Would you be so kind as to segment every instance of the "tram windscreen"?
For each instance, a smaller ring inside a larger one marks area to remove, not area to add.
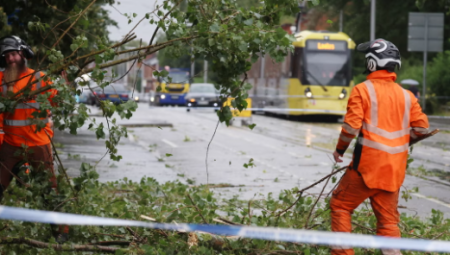
[[[347,42],[343,41],[332,41],[308,40],[306,46],[304,53],[304,66],[303,68],[304,72],[302,84],[306,85],[339,86],[348,86],[350,82],[350,54],[348,53]]]

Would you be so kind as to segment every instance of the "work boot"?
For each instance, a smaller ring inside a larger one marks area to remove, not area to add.
[[[52,229],[52,234],[55,239],[56,242],[60,244],[62,244],[68,241],[69,239],[69,229],[68,225],[60,225],[50,224]]]

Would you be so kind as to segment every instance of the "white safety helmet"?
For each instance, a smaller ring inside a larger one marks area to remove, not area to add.
[[[360,44],[359,44],[356,49],[361,52],[365,53],[366,61],[366,72],[369,73],[379,70],[386,70],[390,72],[395,72],[396,66],[399,70],[401,66],[401,58],[400,53],[397,47],[392,43],[383,39],[378,39]]]

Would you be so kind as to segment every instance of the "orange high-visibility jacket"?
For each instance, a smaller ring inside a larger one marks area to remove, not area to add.
[[[29,146],[38,146],[51,143],[47,134],[53,137],[53,132],[48,122],[48,118],[43,118],[38,120],[32,115],[34,112],[39,111],[40,105],[36,100],[32,99],[25,102],[18,103],[15,108],[14,112],[5,112],[1,114],[3,118],[2,124],[4,133],[4,142],[14,146],[22,146],[22,144]],[[28,68],[26,72],[20,74],[19,81],[16,82],[14,86],[13,92],[16,93],[26,86],[30,81],[34,81],[45,75],[41,72],[37,72],[33,74],[35,71]],[[2,85],[0,87],[0,96],[4,97],[8,96],[7,87],[3,80],[3,72],[0,72],[0,80]],[[35,90],[52,83],[41,80],[33,84],[31,90]],[[36,124],[37,121],[42,121],[47,125],[38,132],[37,133]],[[49,99],[53,98],[56,94],[56,90],[52,89],[43,93],[51,92]]]
[[[380,70],[369,74],[366,81],[355,86],[350,95],[342,129],[336,149],[339,154],[344,154],[352,139],[358,135],[352,161],[351,168],[359,172],[362,176],[365,183],[369,188],[390,191],[397,191],[403,183],[405,176],[410,137],[415,137],[427,134],[429,125],[427,117],[423,112],[415,96],[409,91],[404,89],[399,85],[395,83],[396,73],[390,73],[384,70]]]

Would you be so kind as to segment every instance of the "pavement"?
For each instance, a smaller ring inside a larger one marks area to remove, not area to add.
[[[97,141],[93,131],[82,128],[77,136],[62,132],[56,132],[55,140],[63,145],[59,150],[65,166],[70,176],[77,176],[82,160],[96,165],[101,181],[114,181],[125,177],[136,182],[145,176],[152,177],[161,182],[178,180],[191,184],[223,184],[215,189],[217,194],[225,198],[237,196],[241,199],[252,199],[266,196],[270,193],[277,197],[281,190],[297,187],[301,189],[313,183],[332,171],[333,164],[331,153],[337,141],[341,123],[321,123],[301,122],[253,114],[252,121],[257,126],[252,130],[245,126],[227,126],[217,123],[217,117],[213,111],[206,109],[201,109],[188,112],[183,107],[151,107],[141,102],[137,111],[131,120],[118,120],[119,124],[128,125],[129,137],[121,139],[118,149],[123,158],[118,163],[109,159],[103,141]],[[434,176],[425,175],[420,177],[408,175],[401,191],[419,186],[419,193],[412,193],[412,199],[405,201],[400,198],[401,212],[426,217],[431,216],[431,208],[443,211],[446,217],[450,217],[450,182]],[[414,146],[412,167],[416,169],[436,169],[450,174],[450,133],[441,133]],[[319,185],[310,190],[310,194],[319,194],[323,186]],[[351,153],[347,153],[342,166],[347,165],[351,159]],[[97,122],[104,121],[95,113],[96,109],[92,107],[93,115]],[[325,189],[325,193],[330,192],[335,184],[330,183]],[[208,145],[214,133],[214,138],[208,149]]]

